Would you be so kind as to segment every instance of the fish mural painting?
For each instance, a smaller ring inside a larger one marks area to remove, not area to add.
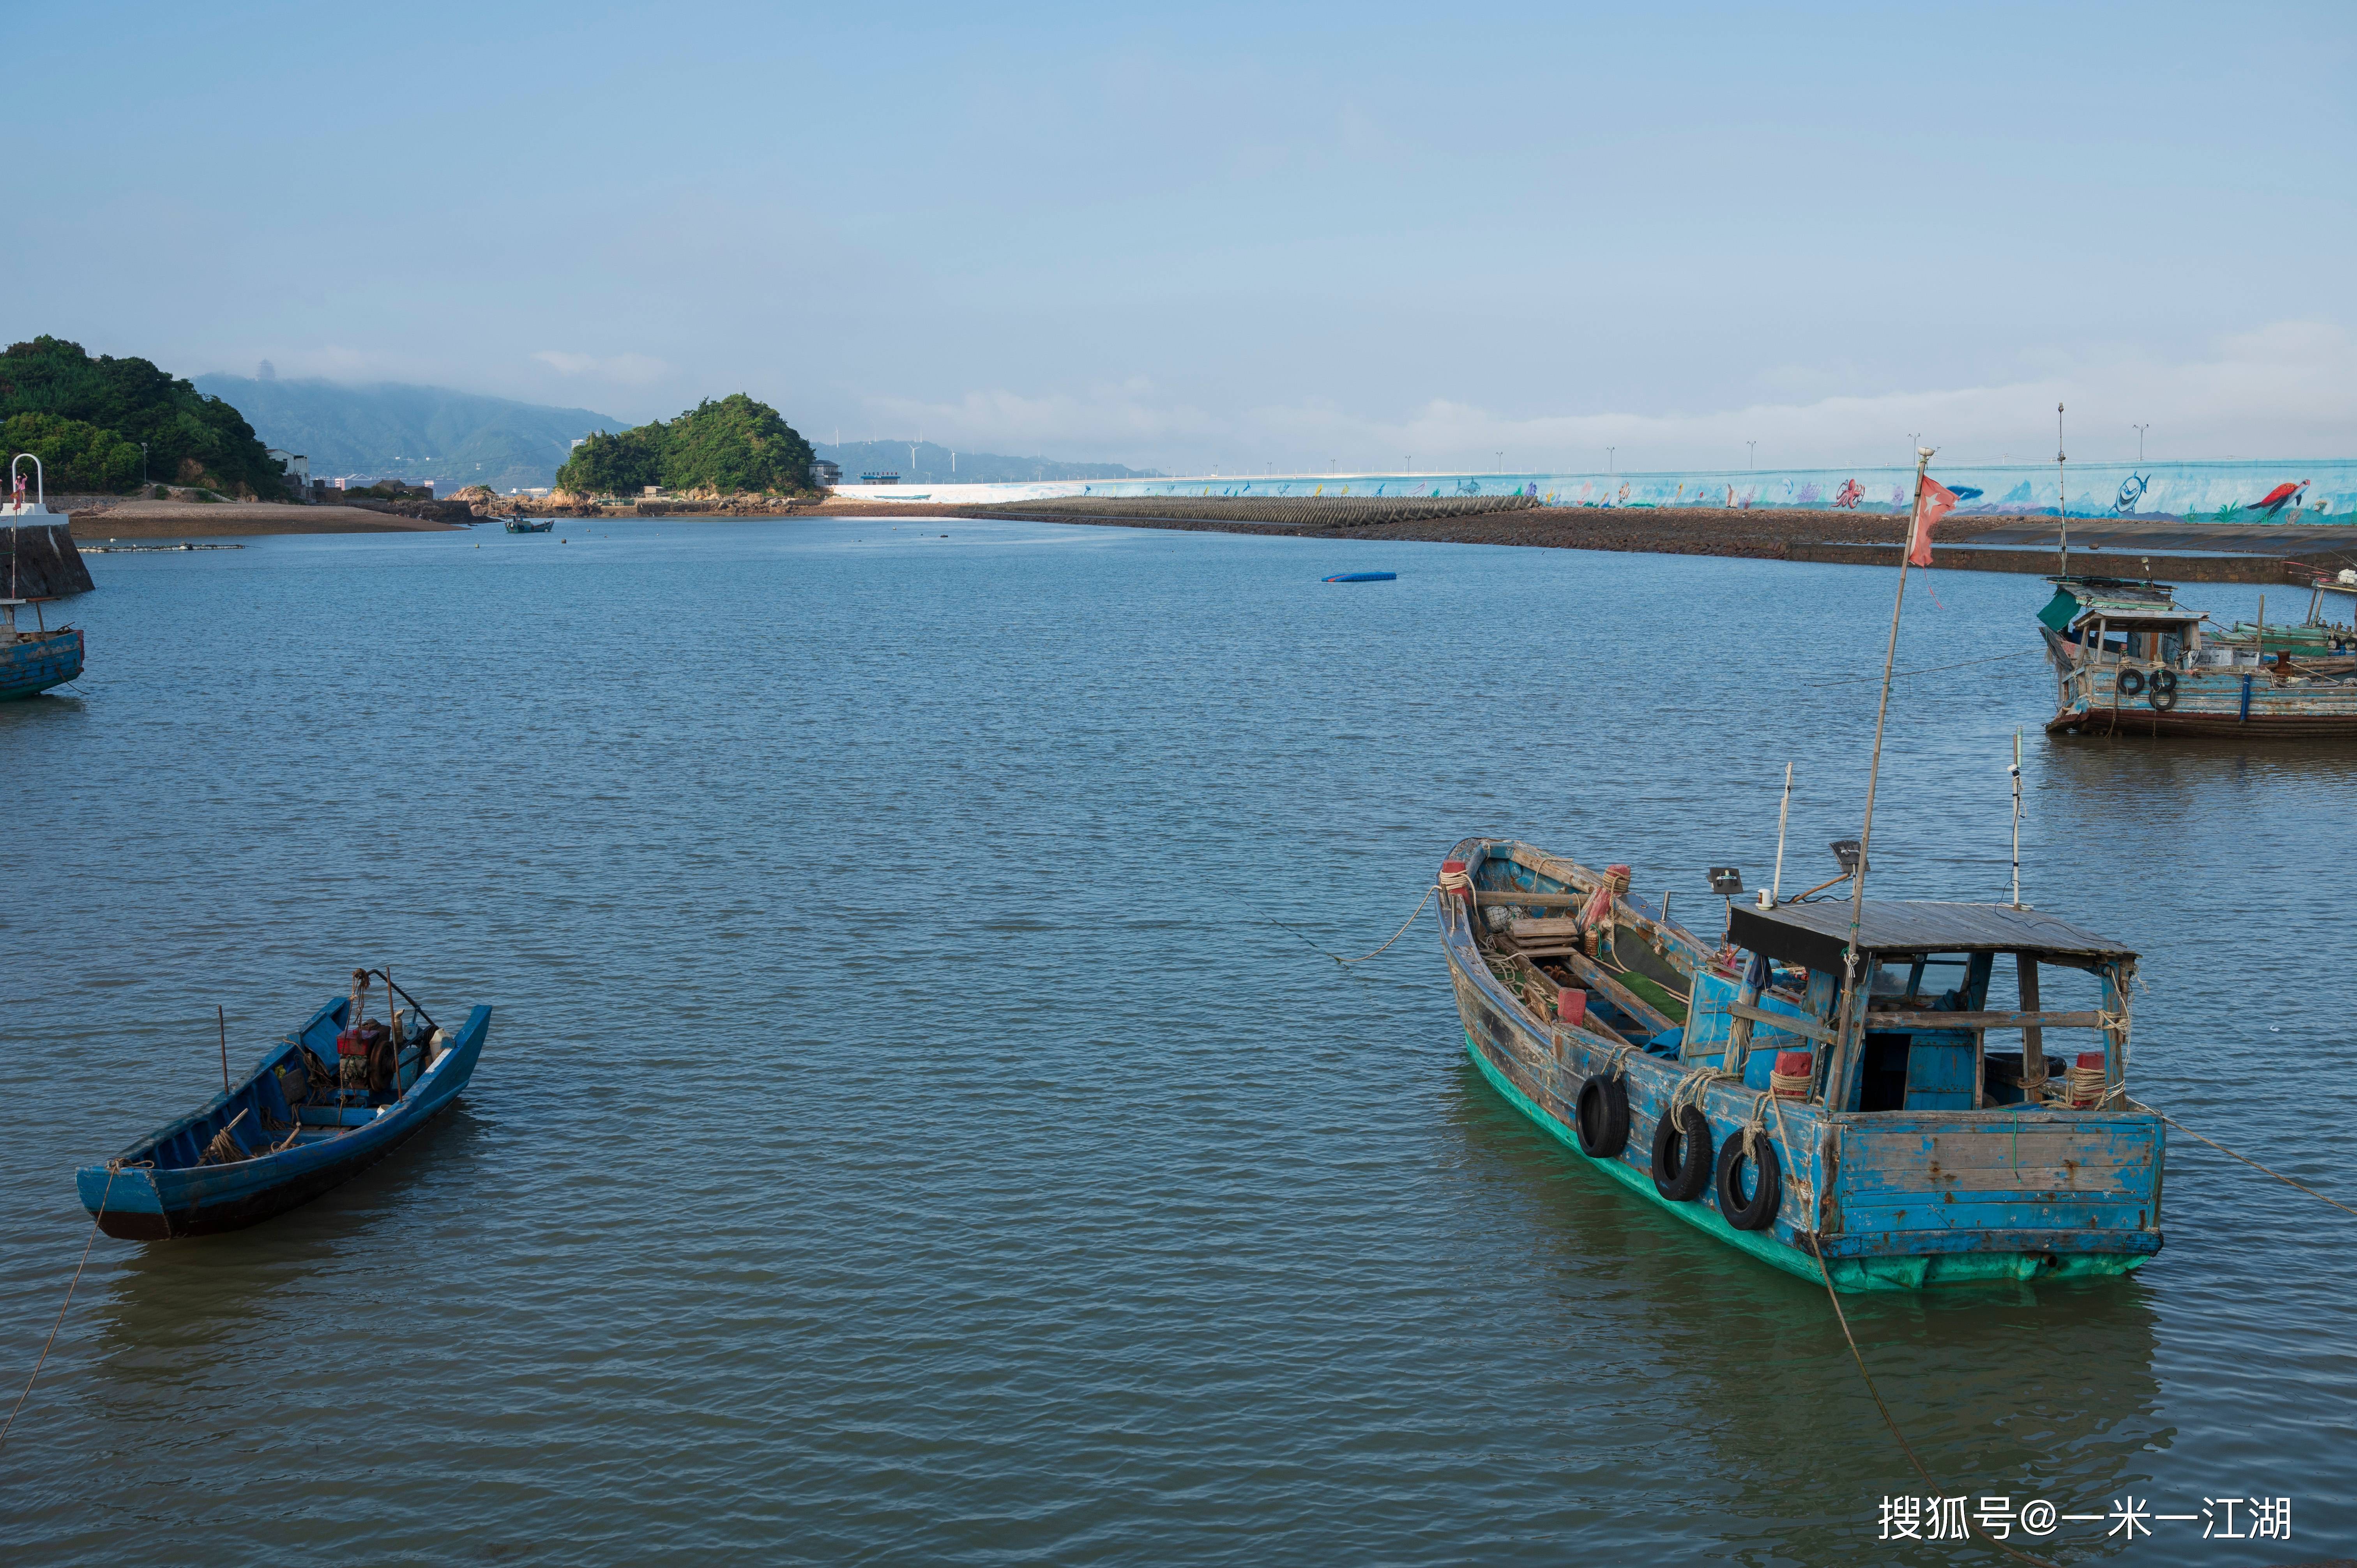
[[[2120,515],[2127,515],[2135,512],[2148,486],[2147,477],[2131,473],[2121,484],[2114,503],[2114,510]]]

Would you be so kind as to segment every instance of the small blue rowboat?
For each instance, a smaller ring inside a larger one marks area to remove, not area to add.
[[[69,627],[50,631],[42,621],[38,607],[48,599],[0,599],[0,700],[30,696],[79,678],[84,665],[83,633]],[[16,622],[16,609],[28,604],[36,608],[37,630],[20,630]]]
[[[249,1227],[307,1201],[377,1162],[426,1126],[466,1088],[487,1033],[492,1008],[478,1005],[456,1032],[435,1028],[421,1008],[397,1010],[391,1025],[370,1021],[350,1033],[344,1028],[366,991],[356,987],[354,999],[334,999],[264,1056],[248,1078],[197,1112],[165,1126],[108,1161],[78,1171],[78,1194],[107,1235],[134,1240],[213,1234]]]
[[[1390,572],[1365,572],[1333,575],[1321,580],[1327,583],[1352,583],[1391,581],[1395,580],[1397,574]]]

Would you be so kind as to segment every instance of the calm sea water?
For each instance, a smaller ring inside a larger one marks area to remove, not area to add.
[[[89,1231],[70,1177],[216,1086],[215,1004],[243,1064],[366,964],[385,963],[436,1012],[493,1004],[493,1035],[463,1105],[393,1159],[304,1209],[238,1236],[160,1245],[102,1240],[0,1464],[0,1512],[12,1561],[1094,1562],[1995,1561],[1878,1540],[1882,1498],[1924,1491],[1878,1419],[1818,1287],[1757,1265],[1615,1187],[1501,1104],[1466,1062],[1430,917],[1377,961],[1346,972],[1311,948],[1371,949],[1403,920],[1456,838],[1492,831],[1635,868],[1707,929],[1706,864],[1769,873],[1783,765],[1798,763],[1787,888],[1834,874],[1824,842],[1855,833],[1890,577],[1867,569],[1456,546],[1360,544],[1014,524],[860,521],[565,524],[565,533],[261,540],[236,553],[92,557],[89,672],[71,695],[0,708],[11,891],[0,908],[0,1368],[21,1387]],[[2357,766],[2350,752],[2047,740],[2051,683],[2032,642],[2034,580],[1944,572],[1910,600],[1901,668],[1979,662],[1900,682],[1878,814],[1874,886],[1886,896],[2003,897],[2013,733],[2026,730],[2025,896],[2145,952],[2136,1086],[2227,1144],[2347,1196],[2356,978],[2341,961]],[[2127,1545],[2104,1523],[2065,1524],[2039,1549],[2065,1562],[2282,1563],[2346,1552],[2357,1534],[2356,1221],[2172,1137],[2166,1251],[2130,1280],[1850,1300],[1853,1323],[1895,1413],[1946,1493],[2188,1514],[2222,1497],[2292,1498],[2292,1541],[2225,1542],[2168,1521]],[[2248,615],[2251,590],[2191,588],[2194,603]],[[1329,587],[1323,574],[1380,567],[1397,583]]]

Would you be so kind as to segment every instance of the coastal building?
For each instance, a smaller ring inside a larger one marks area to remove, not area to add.
[[[271,459],[281,463],[289,492],[300,500],[311,498],[312,485],[307,465],[307,456],[275,448],[266,448],[266,454]]]
[[[901,478],[897,471],[885,471],[881,472],[863,472],[860,476],[860,484],[865,485],[897,485]]]
[[[841,483],[841,467],[836,462],[818,458],[811,464],[810,478],[813,488],[830,488]]]

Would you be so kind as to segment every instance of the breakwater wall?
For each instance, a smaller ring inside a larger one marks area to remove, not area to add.
[[[1687,470],[1625,474],[1561,473],[1301,475],[925,486],[841,486],[833,492],[845,499],[973,505],[1081,497],[1116,499],[1153,497],[1405,499],[1521,496],[1548,507],[1813,510],[1872,514],[1905,511],[1911,489],[1913,468],[1897,466],[1749,470]],[[2357,523],[2357,459],[2233,460],[2138,464],[2069,463],[2061,475],[2050,464],[1948,465],[1934,459],[1932,474],[1960,496],[1959,515],[2052,515],[2061,508],[2072,517],[2259,523]]]
[[[95,585],[71,536],[69,523],[61,520],[51,523],[13,525],[0,524],[0,596],[28,598],[63,596],[91,591]]]

